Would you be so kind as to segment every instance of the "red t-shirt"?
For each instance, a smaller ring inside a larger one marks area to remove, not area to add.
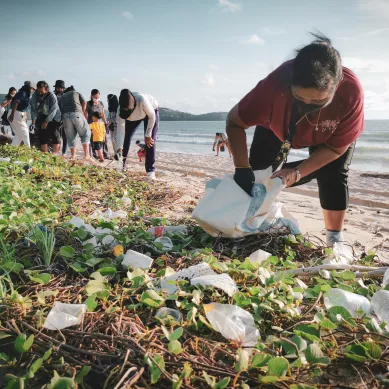
[[[322,110],[311,113],[296,126],[296,132],[292,144],[293,148],[302,148],[325,143],[331,147],[338,148],[347,146],[357,139],[364,129],[364,99],[362,87],[355,74],[347,68],[343,67],[343,78],[339,85],[332,102]],[[281,141],[285,140],[288,130],[293,98],[288,80],[292,69],[293,61],[288,61],[283,64],[264,79],[239,102],[238,109],[240,117],[245,124],[249,126],[259,125],[272,130]],[[316,122],[318,125],[316,131]]]

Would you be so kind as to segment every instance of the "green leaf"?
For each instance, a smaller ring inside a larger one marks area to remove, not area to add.
[[[325,318],[325,319],[319,322],[319,324],[320,328],[328,330],[333,330],[337,328],[337,325],[330,321],[329,319]]]
[[[153,362],[149,359],[151,363],[150,367],[151,379],[151,384],[155,384],[159,379],[161,375],[161,373],[160,369],[164,370],[165,368],[165,363],[163,357],[160,355],[155,355],[154,358],[155,363]]]
[[[354,360],[358,362],[366,362],[368,359],[368,353],[366,348],[359,344],[354,344],[346,347],[346,351],[345,355],[350,359]]]
[[[168,347],[169,351],[176,355],[177,355],[183,352],[183,350],[181,344],[178,340],[174,340],[169,342]]]
[[[351,313],[345,308],[341,306],[334,306],[330,308],[327,311],[328,316],[332,322],[336,323],[338,322],[337,315],[339,315],[345,320],[346,320],[352,317]]]
[[[371,341],[372,342],[366,342],[362,343],[362,345],[366,350],[368,354],[371,358],[376,360],[380,359],[382,355],[382,351],[379,345]]]
[[[8,362],[9,361],[9,357],[6,353],[0,352],[0,361]]]
[[[0,332],[0,339],[4,339],[13,336],[10,334],[8,334],[4,332]]]
[[[55,291],[49,290],[45,290],[47,291],[42,291],[37,294],[37,298],[38,302],[42,304],[46,304],[46,300],[45,299],[46,297],[50,297],[54,296],[55,297],[58,293],[60,291],[56,290]]]
[[[177,340],[182,336],[183,332],[183,328],[181,327],[179,327],[170,334],[169,339],[171,341]]]
[[[50,384],[47,385],[47,389],[73,389],[76,385],[74,380],[72,378],[64,377],[60,377],[56,371],[54,371],[54,377],[51,379]]]
[[[50,274],[46,273],[36,274],[31,273],[27,275],[30,279],[31,280],[40,284],[45,285],[49,283],[51,279]]]
[[[212,388],[214,388],[215,384],[215,377],[209,375],[204,371],[202,371],[203,375],[204,378],[208,385]]]
[[[116,273],[116,269],[115,267],[111,267],[107,266],[109,267],[103,267],[97,270],[103,275],[106,276],[112,276]]]
[[[51,348],[47,350],[44,354],[42,358],[44,362],[45,361],[48,360],[50,357],[52,352],[52,348]]]
[[[88,231],[85,230],[85,228],[78,228],[78,230],[76,232],[77,236],[83,241],[85,240],[88,235]]]
[[[87,309],[88,312],[93,312],[96,308],[98,304],[96,300],[96,295],[94,294],[90,296],[85,300],[85,302]]]
[[[290,387],[290,389],[317,389],[315,388],[317,387],[308,385],[302,384],[292,384]]]
[[[73,262],[75,263],[70,263],[69,265],[72,269],[78,273],[81,273],[87,270],[88,268],[83,264],[79,262]]]
[[[15,377],[9,380],[5,389],[23,389],[25,388],[24,381],[25,383],[25,378]]]
[[[164,299],[160,296],[153,290],[149,289],[142,293],[142,294],[140,298],[140,302],[141,302],[152,307],[158,308],[159,307],[164,303]]]
[[[320,341],[320,333],[314,325],[309,325],[303,324],[295,327],[294,332],[295,334],[304,338],[311,342]]]
[[[34,375],[40,368],[42,366],[43,362],[43,358],[38,358],[38,359],[34,361],[31,365],[29,369],[29,372]]]
[[[312,364],[321,364],[326,365],[330,363],[330,359],[327,357],[325,357],[319,346],[317,344],[313,343],[313,344],[308,345],[305,355],[308,362]]]
[[[75,251],[73,247],[69,246],[62,246],[60,249],[59,253],[62,257],[69,258],[73,258]]]
[[[292,342],[297,346],[295,347],[288,342],[281,340],[280,343],[285,351],[286,355],[297,355],[298,352],[306,350],[307,344],[306,342],[302,337],[295,335],[289,340]]]
[[[273,376],[281,377],[285,376],[289,368],[289,364],[287,360],[285,358],[281,357],[274,357],[269,361],[268,366],[268,375]]]
[[[82,368],[77,374],[75,378],[75,383],[79,384],[83,384],[83,380],[86,375],[88,375],[91,369],[91,366],[83,366]]]
[[[223,389],[227,388],[230,382],[230,377],[226,377],[224,378],[215,384],[214,388],[217,389]]]
[[[259,383],[261,383],[265,384],[277,382],[279,379],[279,377],[277,376],[259,376],[258,379]]]
[[[269,354],[261,353],[257,353],[259,354],[255,354],[252,360],[250,368],[260,368],[266,366],[271,358],[272,358]]]
[[[344,280],[353,280],[357,277],[356,276],[355,272],[348,270],[341,272],[341,278]]]
[[[30,335],[27,339],[27,336],[24,334],[22,333],[18,335],[14,343],[15,349],[17,352],[22,353],[27,352],[31,347],[34,341],[34,335]]]
[[[248,369],[250,356],[249,355],[248,351],[244,349],[239,349],[238,352],[237,361],[235,365],[235,370],[238,372],[246,371]]]

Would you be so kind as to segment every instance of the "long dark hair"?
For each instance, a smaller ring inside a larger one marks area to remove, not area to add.
[[[119,106],[119,102],[117,96],[113,94],[109,94],[107,97],[108,103],[108,111],[111,112],[116,112]]]
[[[129,89],[122,89],[119,96],[119,104],[121,108],[125,108],[126,110],[129,106],[130,98],[131,93]]]
[[[335,87],[341,79],[343,74],[341,57],[338,51],[333,47],[330,39],[320,33],[311,33],[315,39],[308,45],[300,49],[296,50],[296,56],[293,62],[292,84],[304,88],[327,89],[332,83]]]
[[[7,100],[12,99],[11,93],[14,91],[16,92],[17,91],[15,87],[10,87],[8,93],[5,98]]]
[[[90,101],[87,102],[91,105],[93,105],[93,101],[92,96],[96,94],[100,94],[99,90],[97,89],[92,89],[91,93],[91,97]]]

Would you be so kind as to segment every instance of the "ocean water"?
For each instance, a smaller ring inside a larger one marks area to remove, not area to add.
[[[216,132],[225,132],[225,121],[204,122],[188,121],[177,121],[173,122],[165,121],[161,121],[158,139],[157,151],[191,154],[213,155],[212,148],[214,137]],[[353,158],[351,168],[356,170],[382,172],[389,172],[389,120],[367,120],[365,123],[365,130],[357,141],[356,148]],[[301,149],[299,150],[291,150],[289,158],[290,161],[301,159],[308,157],[308,149]],[[248,147],[250,146],[254,132],[254,128],[250,128],[247,132]],[[228,157],[227,149],[221,156]],[[140,137],[140,131],[136,136]]]

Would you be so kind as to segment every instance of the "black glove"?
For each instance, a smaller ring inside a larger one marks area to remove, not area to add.
[[[247,167],[249,168],[236,168],[235,170],[234,179],[237,184],[249,195],[251,196],[251,192],[255,181],[255,178],[254,173],[251,167]]]

